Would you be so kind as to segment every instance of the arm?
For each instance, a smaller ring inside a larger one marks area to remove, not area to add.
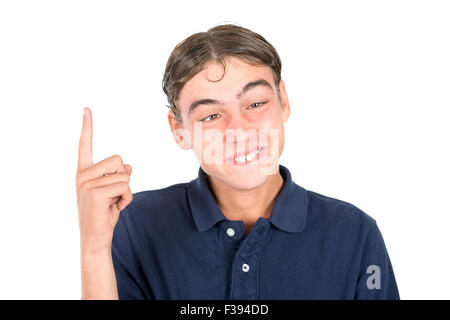
[[[400,298],[394,273],[388,253],[381,233],[378,227],[375,223],[368,232],[366,236],[363,248],[361,264],[356,290],[355,299],[362,300],[399,300]]]
[[[82,299],[118,299],[118,295],[115,275],[111,252],[113,232],[121,211],[130,204],[133,198],[129,185],[130,177],[132,171],[131,166],[124,164],[120,156],[114,155],[95,164],[92,159],[92,137],[93,129],[91,112],[89,108],[85,108],[82,131],[79,144],[78,166],[76,176],[76,188],[81,246],[81,265]]]
[[[135,234],[132,227],[130,226],[129,215],[133,210],[129,206],[122,211],[114,230],[111,253],[117,284],[118,296],[120,300],[148,300],[153,299],[153,295],[143,272],[142,266],[136,252],[135,247],[131,238],[131,234]]]
[[[96,254],[82,253],[81,256],[81,261],[82,293],[82,300],[91,299],[99,299],[118,300],[118,296],[115,273],[111,253],[112,252],[101,252]]]

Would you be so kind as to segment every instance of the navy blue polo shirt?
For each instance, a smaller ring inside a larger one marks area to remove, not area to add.
[[[286,167],[278,165],[284,183],[268,219],[260,217],[247,235],[242,221],[227,219],[219,209],[205,179],[206,173],[199,167],[198,177],[189,182],[176,184],[165,188],[134,193],[133,200],[121,213],[114,231],[112,246],[112,255],[118,289],[119,299],[293,299],[399,299],[399,293],[388,253],[383,239],[375,220],[352,204],[307,190],[295,183]]]

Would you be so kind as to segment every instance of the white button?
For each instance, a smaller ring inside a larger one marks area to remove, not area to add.
[[[244,263],[242,266],[242,270],[245,272],[248,272],[249,270],[249,265]]]
[[[229,227],[226,231],[229,237],[230,236],[234,236],[235,232],[234,229],[230,228]]]

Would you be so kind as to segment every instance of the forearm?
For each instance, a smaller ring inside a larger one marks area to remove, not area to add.
[[[92,254],[81,252],[81,267],[82,289],[82,300],[118,300],[118,295],[117,286],[113,262],[110,250],[107,252]]]

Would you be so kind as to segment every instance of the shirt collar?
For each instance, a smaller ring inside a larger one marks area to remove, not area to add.
[[[302,187],[298,185],[292,180],[290,172],[287,168],[279,164],[279,170],[285,182],[276,200],[270,216],[268,220],[278,228],[287,232],[302,232],[306,223],[308,203],[306,190]],[[189,182],[188,191],[188,198],[195,223],[199,231],[204,231],[210,228],[218,222],[227,219],[218,207],[205,179],[207,174],[199,167],[197,178]]]

